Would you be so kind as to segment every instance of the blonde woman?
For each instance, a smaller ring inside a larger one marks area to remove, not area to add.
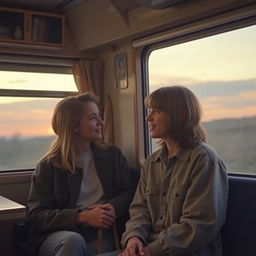
[[[34,172],[28,202],[28,222],[30,229],[30,234],[28,242],[29,255],[50,256],[75,256],[94,255],[96,250],[97,231],[100,227],[103,231],[103,252],[114,250],[111,227],[120,219],[126,217],[129,205],[133,196],[133,190],[127,161],[118,148],[101,143],[103,122],[100,116],[99,109],[96,99],[90,94],[81,94],[83,95],[69,97],[62,100],[56,106],[52,120],[52,127],[57,137],[49,151],[39,162]]]
[[[228,181],[225,167],[215,150],[205,143],[206,135],[200,123],[201,115],[201,110],[199,102],[195,95],[187,88],[180,86],[162,87],[152,93],[144,100],[149,110],[147,118],[151,137],[160,139],[161,148],[148,157],[143,165],[141,176],[134,199],[130,207],[130,219],[126,225],[126,230],[123,235],[122,242],[125,249],[120,255],[125,256],[171,256],[175,255],[200,256],[222,256],[222,249],[220,229],[224,223],[226,214],[228,191]]]

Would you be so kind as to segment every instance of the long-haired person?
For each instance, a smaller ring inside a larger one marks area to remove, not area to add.
[[[151,137],[160,139],[161,148],[149,156],[144,162],[138,187],[133,201],[130,207],[130,214],[131,218],[126,225],[126,230],[123,235],[122,242],[125,248],[121,255],[128,256],[148,255],[157,256],[166,255],[222,256],[222,248],[220,230],[225,221],[228,192],[228,182],[225,167],[215,150],[206,144],[206,135],[200,124],[201,112],[199,101],[189,89],[181,86],[162,87],[153,92],[145,99],[145,103],[150,111],[146,119],[148,123]]]
[[[86,256],[96,254],[97,234],[99,227],[103,233],[103,252],[114,250],[111,227],[121,218],[127,215],[129,206],[133,196],[133,190],[127,161],[118,148],[97,142],[102,139],[102,132],[103,122],[100,116],[99,109],[96,99],[90,94],[68,97],[60,101],[56,106],[52,120],[52,127],[57,137],[49,151],[39,162],[34,172],[28,202],[28,222],[30,229],[30,234],[28,242],[30,255],[49,256]]]

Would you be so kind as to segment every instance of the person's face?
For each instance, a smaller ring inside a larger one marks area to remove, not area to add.
[[[150,132],[150,136],[153,138],[159,138],[164,140],[168,138],[169,138],[167,120],[167,114],[164,112],[158,109],[154,108],[151,108],[150,107],[148,116],[146,117],[146,121],[148,121],[149,128]]]
[[[94,102],[86,102],[88,103],[84,103],[84,110],[78,126],[76,129],[76,132],[78,136],[81,140],[92,141],[103,138],[102,137],[102,132],[103,122],[100,116],[98,107],[97,106]]]

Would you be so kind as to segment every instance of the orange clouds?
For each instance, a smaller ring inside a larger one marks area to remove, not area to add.
[[[244,91],[235,95],[225,96],[212,96],[202,99],[201,102],[203,109],[204,114],[203,117],[203,121],[208,121],[227,118],[236,118],[256,116],[256,91]]]

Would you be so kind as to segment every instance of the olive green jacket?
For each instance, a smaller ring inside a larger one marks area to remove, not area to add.
[[[148,246],[152,256],[168,255],[169,256],[180,255],[193,256],[191,255],[210,256],[222,256],[222,248],[220,230],[225,221],[228,193],[228,181],[225,167],[215,151],[204,143],[202,143],[189,149],[182,149],[176,155],[168,161],[166,155],[166,149],[159,150],[148,157],[143,166],[141,176],[134,199],[130,207],[130,214],[131,218],[126,225],[126,231],[123,235],[122,242],[124,246],[129,238],[134,236],[138,237]]]
[[[74,175],[69,171],[54,167],[49,161],[40,161],[37,166],[32,177],[32,181],[31,188],[28,200],[28,224],[30,228],[29,250],[31,255],[35,254],[42,241],[52,232],[62,230],[70,230],[79,232],[79,226],[77,222],[77,213],[80,209],[75,206],[79,195],[82,176],[82,169],[77,167],[77,171]],[[110,203],[114,206],[117,216],[117,220],[128,217],[128,209],[134,194],[130,171],[126,160],[119,149],[113,146],[105,150],[93,146],[92,149],[95,166],[98,176],[103,188],[105,201]]]

